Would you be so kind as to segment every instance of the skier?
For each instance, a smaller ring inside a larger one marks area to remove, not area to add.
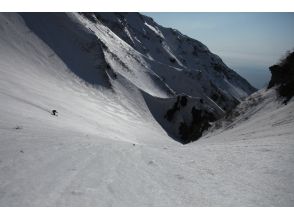
[[[57,113],[58,113],[57,110],[52,110],[52,115],[57,116],[58,116]]]

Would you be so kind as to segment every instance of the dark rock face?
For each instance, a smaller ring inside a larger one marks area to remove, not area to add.
[[[271,79],[269,83],[268,88],[270,88],[277,84],[281,84],[284,80],[285,82],[285,75],[283,73],[283,68],[281,66],[277,65],[272,65],[274,66],[269,67],[269,69],[271,73],[272,74]]]
[[[215,116],[211,113],[204,110],[196,109],[194,106],[191,111],[192,117],[192,122],[189,124],[182,122],[179,127],[179,132],[181,139],[184,144],[199,139],[202,135],[203,131],[207,130],[210,126],[210,122],[212,122],[216,120]]]
[[[186,106],[188,101],[187,96],[182,96],[181,99],[180,103],[182,107],[183,105],[183,107]]]
[[[282,84],[278,90],[281,96],[285,97],[286,98],[284,102],[284,104],[288,104],[286,103],[293,97],[294,93],[294,80],[291,80],[290,82],[283,84]]]
[[[179,123],[178,131],[178,135],[179,141],[185,144],[198,139],[202,136],[202,133],[210,127],[210,123],[208,122],[212,122],[217,119],[215,115],[214,114],[203,109],[200,109],[194,106],[195,105],[189,107],[188,104],[189,100],[187,96],[185,95],[181,95],[183,96],[178,96],[176,101],[173,105],[172,108],[168,109],[164,117],[164,118],[170,122],[172,122],[177,115],[178,114],[182,114],[184,110],[185,111],[189,111],[190,116],[191,120],[185,120]],[[200,98],[199,103],[203,104],[205,102],[201,99]]]
[[[175,113],[180,110],[181,105],[183,107],[187,106],[188,100],[187,96],[183,95],[185,96],[179,96],[178,95],[177,100],[174,104],[172,108],[167,111],[164,117],[169,121],[172,121],[173,118]]]
[[[290,53],[289,53],[287,57],[283,60],[282,60],[280,64],[274,65],[269,68],[272,74],[272,76],[268,86],[268,88],[270,88],[276,85],[280,85],[279,86],[277,90],[280,96],[285,97],[285,99],[284,103],[287,104],[288,101],[293,97],[294,93],[294,52]]]
[[[181,97],[177,97],[177,100],[174,104],[172,108],[167,111],[164,117],[169,121],[172,121],[173,118],[175,113],[176,113],[176,111],[180,110],[179,104],[180,98]]]
[[[175,58],[171,58],[169,59],[171,63],[175,63],[176,61],[176,59]]]

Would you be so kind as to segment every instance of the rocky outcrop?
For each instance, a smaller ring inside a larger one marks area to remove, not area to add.
[[[185,144],[198,139],[202,136],[202,133],[210,127],[210,122],[215,122],[216,118],[214,114],[205,110],[197,109],[194,105],[191,110],[191,113],[192,119],[190,123],[185,122],[181,122],[180,126],[179,127],[179,132],[181,140],[181,142]]]
[[[203,99],[199,97],[192,97],[185,94],[178,95],[175,97],[164,99],[156,98],[149,95],[145,94],[145,99],[148,106],[153,116],[167,133],[171,137],[176,140],[184,144],[189,143],[198,139],[202,136],[203,132],[207,130],[211,126],[211,122],[213,122],[222,117],[224,112],[210,99]]]
[[[274,86],[278,86],[277,90],[280,96],[285,97],[285,99],[284,103],[287,104],[288,101],[293,97],[294,93],[294,52],[290,52],[279,64],[274,65],[269,68],[271,72],[272,76],[268,86],[268,88],[270,88]]]

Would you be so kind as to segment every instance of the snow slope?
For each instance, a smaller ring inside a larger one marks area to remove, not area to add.
[[[94,45],[95,50],[85,53],[79,39],[92,39],[94,31],[79,25],[81,21],[91,25],[84,17],[77,14],[68,14],[73,17],[69,22],[74,22],[81,28],[72,42],[67,35],[61,37],[63,44],[58,45],[58,40],[51,39],[47,40],[42,27],[31,27],[36,24],[29,23],[30,15],[6,14],[1,13],[0,18],[0,184],[0,206],[7,206],[294,206],[294,179],[293,100],[283,106],[275,97],[272,90],[255,93],[252,98],[261,97],[261,101],[256,102],[255,108],[245,108],[240,119],[241,123],[229,126],[229,122],[224,122],[223,127],[208,134],[196,142],[183,145],[170,138],[154,117],[151,104],[159,99],[167,98],[164,102],[174,99],[171,94],[172,89],[165,83],[155,83],[150,75],[143,73],[139,81],[131,72],[120,70],[119,62],[112,63],[102,46]],[[72,48],[73,44],[80,47],[70,49],[76,58],[75,62],[62,52],[58,47]],[[104,26],[99,26],[94,30],[102,34],[109,30]],[[107,36],[103,38],[108,48],[115,48],[115,42],[106,42]],[[58,118],[50,114],[51,109],[57,109],[59,113]],[[97,59],[97,63],[87,63],[96,56],[106,60]],[[50,31],[55,34],[59,33],[52,24]],[[161,35],[157,28],[151,30]],[[68,34],[75,30],[68,28]],[[76,62],[88,68],[81,68]],[[147,95],[152,101],[146,102]],[[94,73],[100,74],[93,78]],[[107,69],[107,63],[112,67]],[[139,62],[133,66],[144,63]]]

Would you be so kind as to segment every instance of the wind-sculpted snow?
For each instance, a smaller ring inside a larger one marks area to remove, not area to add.
[[[167,35],[171,30],[156,26],[150,18],[142,16],[140,23],[135,18],[140,14],[128,14],[125,40],[105,24],[106,20],[116,22],[122,14],[100,14],[104,19],[90,15],[69,14],[30,14],[0,13],[0,206],[294,206],[294,140],[293,99],[285,106],[270,91],[261,91],[250,96],[236,108],[239,114],[236,118],[239,123],[223,122],[220,129],[214,130],[194,142],[184,145],[173,139],[188,138],[192,139],[210,125],[214,128],[214,120],[224,114],[224,107],[228,108],[249,91],[236,83],[229,80],[227,76],[221,76],[219,81],[212,77],[215,73],[208,71],[192,67],[186,68],[168,40],[161,49],[164,55],[156,57],[151,45],[149,53],[143,54],[136,42],[146,43],[148,39],[134,33],[143,23],[146,36],[155,36],[173,39],[172,35]],[[195,53],[209,53],[206,46],[199,46]],[[58,116],[50,115],[53,109],[58,110]],[[231,85],[223,90],[220,85]],[[175,36],[183,36],[175,30]],[[87,47],[91,41],[93,46]]]

